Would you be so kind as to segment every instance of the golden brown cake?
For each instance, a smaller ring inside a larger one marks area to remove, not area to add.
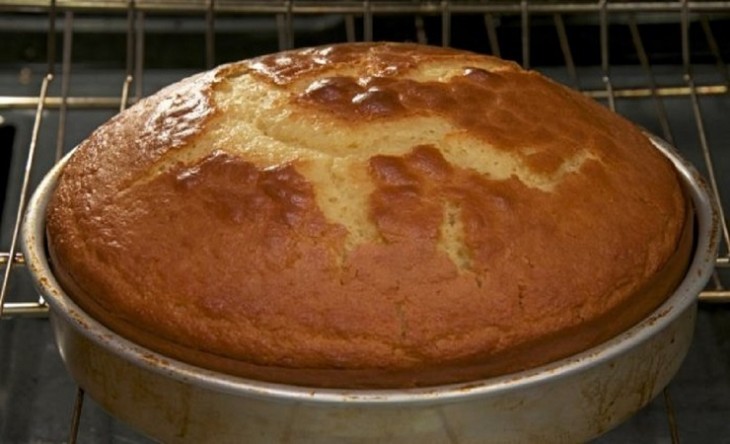
[[[131,340],[176,359],[228,373],[270,381],[325,387],[406,387],[467,381],[533,367],[582,351],[620,333],[652,312],[682,278],[691,241],[687,204],[674,169],[637,127],[581,94],[507,61],[467,52],[407,44],[342,44],[285,52],[226,65],[169,86],[113,118],[80,144],[66,166],[46,214],[48,240],[55,273],[73,299],[99,321]]]

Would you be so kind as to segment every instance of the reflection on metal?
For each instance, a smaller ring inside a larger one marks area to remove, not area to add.
[[[8,302],[4,304],[4,309],[2,315],[2,319],[19,318],[17,317],[30,318],[44,318],[48,316],[48,305],[44,303],[28,302]]]

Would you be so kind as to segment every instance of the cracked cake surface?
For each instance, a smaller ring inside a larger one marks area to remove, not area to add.
[[[637,127],[581,94],[501,59],[461,51],[408,44],[362,43],[293,50],[221,66],[165,88],[111,119],[80,144],[66,166],[47,211],[47,233],[54,271],[71,298],[112,330],[170,357],[228,373],[276,382],[327,387],[408,387],[466,381],[531,368],[586,349],[627,329],[656,308],[679,282],[687,260],[689,210],[674,169]]]

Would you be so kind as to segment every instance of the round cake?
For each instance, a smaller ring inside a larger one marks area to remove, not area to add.
[[[111,330],[165,356],[221,372],[261,380],[314,387],[395,388],[462,382],[529,369],[583,351],[628,329],[657,308],[683,278],[691,245],[691,212],[673,166],[637,127],[585,96],[511,62],[469,52],[411,44],[359,43],[293,50],[225,65],[171,85],[115,116],[81,143],[67,162],[47,210],[48,244],[55,276],[76,303]]]

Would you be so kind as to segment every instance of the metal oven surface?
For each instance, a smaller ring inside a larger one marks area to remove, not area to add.
[[[349,40],[406,40],[453,46],[499,55],[540,71],[591,96],[672,143],[703,173],[723,209],[730,205],[730,78],[727,61],[730,57],[730,2],[702,1],[629,2],[609,1],[278,1],[214,0],[164,1],[22,1],[0,0],[0,279],[0,442],[16,443],[97,442],[145,443],[150,441],[118,421],[83,396],[65,370],[53,342],[45,303],[37,298],[20,253],[17,234],[26,201],[41,178],[59,158],[97,126],[134,101],[186,75],[221,63],[281,49]],[[723,240],[714,280],[702,295],[694,341],[682,369],[662,395],[620,427],[599,438],[596,442],[730,442],[730,312],[727,305],[728,227],[722,215]]]

